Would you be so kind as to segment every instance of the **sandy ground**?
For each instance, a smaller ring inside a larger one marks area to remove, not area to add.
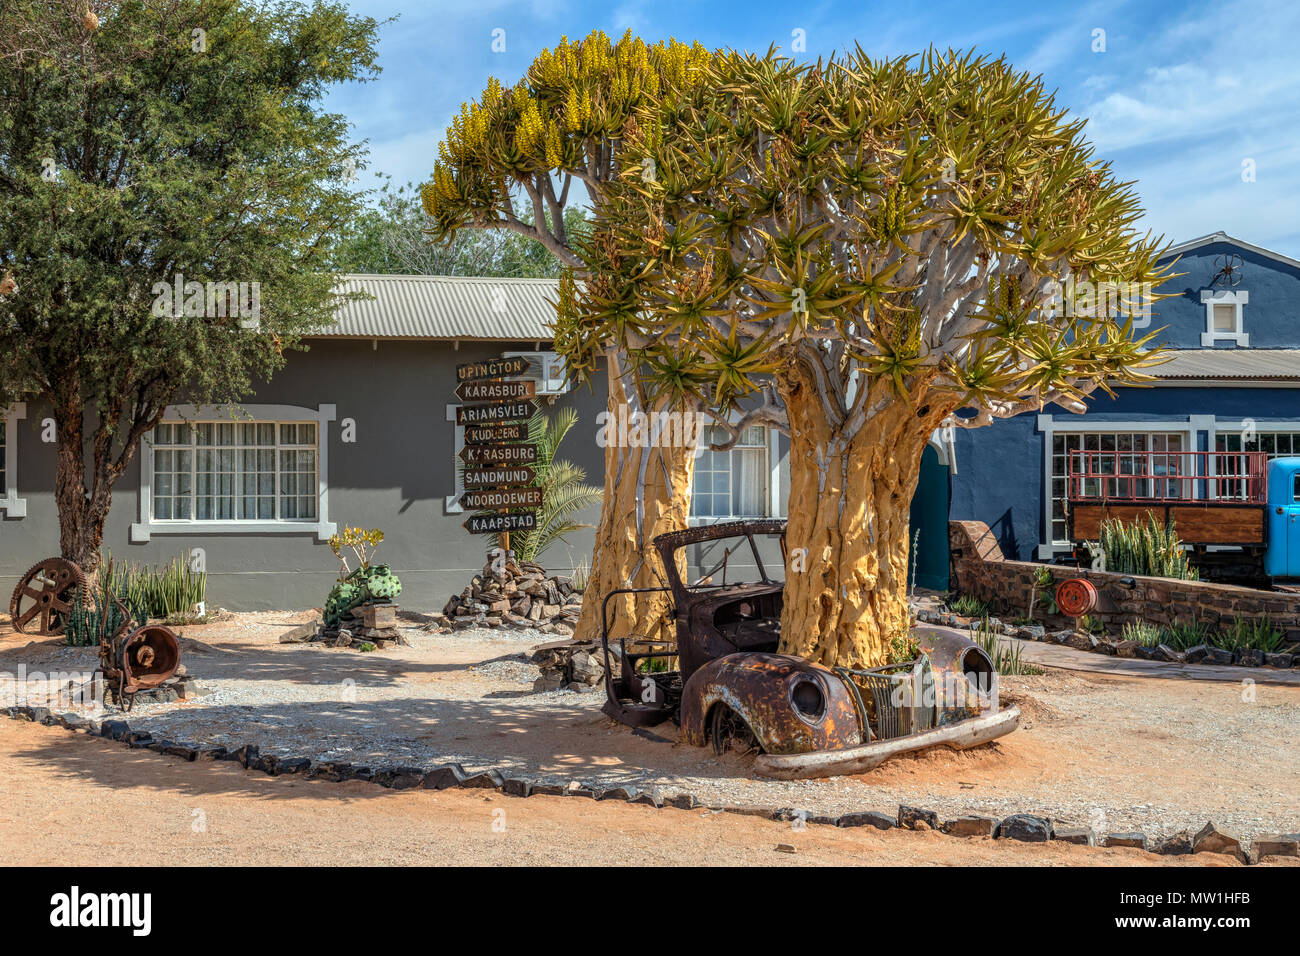
[[[188,763],[54,728],[0,719],[0,775],[6,782],[0,808],[0,859],[11,865],[126,865],[144,862],[172,865],[398,865],[402,864],[551,865],[923,865],[1236,866],[1227,856],[1161,857],[1134,849],[1093,849],[1061,844],[1032,845],[986,839],[961,839],[934,833],[808,826],[804,829],[734,814],[652,808],[577,798],[535,797],[520,799],[473,791],[390,791],[364,783],[335,784],[247,772],[230,763]],[[147,831],[148,858],[131,834]],[[794,853],[777,851],[779,843],[794,848]]]
[[[784,806],[824,815],[871,809],[893,813],[900,803],[935,810],[941,815],[1041,813],[1064,825],[1089,825],[1103,833],[1140,830],[1155,836],[1213,821],[1242,835],[1300,831],[1300,688],[1059,671],[1004,681],[1003,701],[1018,703],[1025,715],[1021,730],[987,747],[964,753],[940,751],[894,760],[865,776],[779,783],[751,777],[749,761],[679,744],[671,723],[640,737],[601,715],[602,692],[532,694],[527,651],[547,636],[487,631],[435,636],[410,625],[404,632],[414,646],[369,653],[276,643],[279,635],[302,616],[268,611],[183,630],[184,663],[212,693],[195,701],[138,708],[129,718],[133,727],[193,744],[259,743],[264,752],[348,761],[374,767],[411,764],[429,767],[455,760],[470,770],[490,767],[536,779],[658,787],[665,794],[686,791],[712,805]],[[0,670],[93,670],[94,651],[10,634],[0,627]]]

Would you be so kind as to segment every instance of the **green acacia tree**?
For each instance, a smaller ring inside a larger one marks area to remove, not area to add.
[[[327,86],[375,74],[375,21],[350,16],[342,3],[250,3],[243,0],[96,0],[6,0],[0,8],[0,273],[11,275],[16,288],[0,300],[0,400],[35,399],[51,407],[57,434],[56,490],[62,554],[94,570],[114,484],[132,461],[142,439],[177,397],[193,403],[236,401],[278,366],[303,332],[330,321],[334,279],[323,267],[330,240],[361,207],[345,173],[362,165],[362,150],[348,141],[346,119],[319,108]],[[184,295],[169,304],[162,293],[180,282]]]
[[[684,393],[718,408],[756,399],[732,433],[758,420],[786,428],[791,438],[787,567],[781,649],[830,665],[870,666],[884,663],[890,642],[905,635],[909,507],[927,440],[939,426],[972,427],[1054,402],[1078,411],[1088,393],[1144,378],[1149,337],[1135,338],[1130,314],[1161,279],[1161,242],[1134,229],[1141,210],[1132,189],[1094,159],[1080,122],[1068,119],[1036,79],[999,60],[949,53],[874,62],[859,51],[840,61],[800,64],[778,57],[731,54],[706,66],[707,81],[645,106],[623,148],[625,173],[610,183],[596,221],[586,282],[566,283],[557,338],[576,365],[620,337],[651,396]],[[1094,301],[1087,290],[1103,287],[1117,294]]]
[[[506,230],[539,242],[579,277],[586,274],[583,236],[570,233],[566,213],[576,201],[599,211],[607,185],[627,165],[621,149],[636,111],[675,89],[688,89],[701,81],[712,54],[701,46],[670,41],[651,45],[627,33],[616,43],[597,30],[578,42],[563,41],[539,54],[520,81],[508,87],[493,78],[478,99],[465,104],[445,134],[430,181],[423,188],[424,207],[433,221],[432,238],[442,242],[464,229]],[[588,588],[577,630],[581,636],[599,633],[604,594],[622,587],[654,587],[666,583],[650,541],[659,534],[686,527],[695,450],[678,443],[643,447],[606,444],[603,508],[596,531]],[[654,414],[659,410],[644,391],[617,339],[611,337],[599,348],[581,354],[570,350],[569,374],[584,381],[603,363],[608,389],[608,411],[611,417]],[[612,603],[612,637],[668,638],[667,601],[659,594],[623,594]]]

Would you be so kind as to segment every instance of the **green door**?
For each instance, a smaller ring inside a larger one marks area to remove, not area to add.
[[[910,507],[910,541],[916,539],[917,555],[909,557],[909,582],[918,587],[947,592],[949,577],[949,549],[948,526],[950,486],[948,467],[939,461],[938,453],[933,445],[928,445],[923,455],[917,488]],[[915,565],[914,582],[912,567],[913,561]]]

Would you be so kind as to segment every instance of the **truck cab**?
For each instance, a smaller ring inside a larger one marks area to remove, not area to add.
[[[1269,530],[1268,544],[1265,554],[1265,572],[1274,579],[1300,578],[1300,457],[1274,458],[1267,466],[1267,510]]]

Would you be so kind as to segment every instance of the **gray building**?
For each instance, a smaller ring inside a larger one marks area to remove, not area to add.
[[[286,367],[239,408],[172,407],[115,488],[103,546],[116,558],[152,565],[199,554],[209,574],[208,604],[235,610],[321,606],[339,567],[326,542],[334,531],[345,526],[380,527],[387,536],[377,555],[403,579],[402,605],[413,609],[438,610],[484,563],[487,538],[464,531],[455,461],[462,442],[455,420],[455,365],[517,353],[529,355],[542,408],[574,407],[580,418],[559,454],[585,468],[591,485],[603,484],[603,450],[597,445],[598,417],[607,403],[603,378],[566,391],[549,332],[555,284],[547,280],[406,276],[349,276],[344,283],[373,297],[344,305],[332,327],[309,339],[309,350],[289,354]],[[0,440],[0,590],[6,597],[31,563],[58,553],[58,523],[54,494],[55,444],[43,440],[50,411],[34,403],[6,410]],[[785,440],[769,430],[754,429],[729,453],[704,452],[697,462],[695,522],[785,514]],[[590,559],[590,530],[547,552],[543,563],[561,572]],[[582,517],[594,525],[597,508]]]

